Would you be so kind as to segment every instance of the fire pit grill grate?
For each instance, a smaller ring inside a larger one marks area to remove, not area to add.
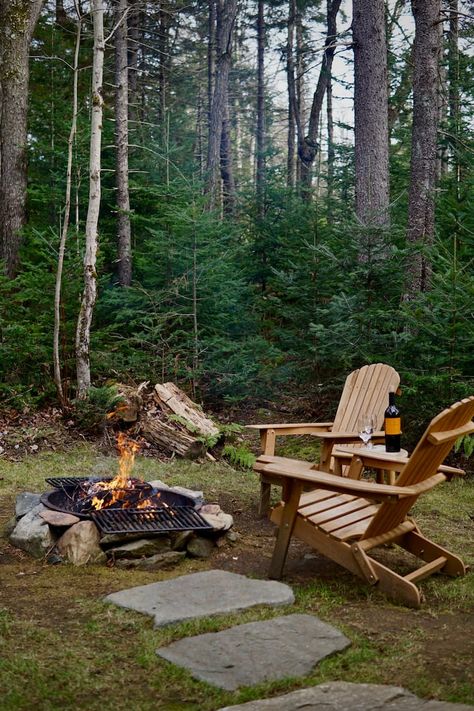
[[[90,515],[102,533],[166,532],[188,530],[211,530],[212,526],[198,513],[190,506],[148,509],[127,509],[123,510],[105,509],[93,512]]]
[[[83,482],[90,481],[94,481],[95,479],[88,477],[52,477],[44,479],[47,483],[56,488],[60,488],[76,486]],[[110,481],[113,480],[109,477],[104,477],[99,479],[102,481]],[[99,481],[98,477],[96,481]]]

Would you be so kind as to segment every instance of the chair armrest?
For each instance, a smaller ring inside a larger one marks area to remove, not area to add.
[[[349,460],[356,455],[362,461],[364,468],[381,469],[390,469],[397,472],[401,472],[409,461],[409,457],[395,457],[389,453],[379,452],[359,452],[339,451],[336,449],[333,453],[334,456],[341,459]],[[445,478],[449,481],[454,477],[458,477],[465,476],[465,471],[461,469],[442,464],[438,468],[437,472],[445,474]]]
[[[419,492],[416,487],[410,486],[402,487],[394,485],[379,484],[368,481],[341,477],[314,469],[309,470],[295,466],[285,467],[284,465],[268,464],[262,469],[264,473],[276,474],[289,480],[295,480],[313,484],[317,488],[360,496],[382,501],[393,501],[412,496],[416,496]],[[444,478],[444,475],[434,475],[439,476]]]
[[[333,422],[323,422],[319,423],[298,423],[276,424],[260,424],[246,425],[246,428],[259,430],[258,431],[271,429],[278,430],[278,434],[295,434],[294,429],[303,430],[305,431],[300,433],[308,433],[313,430],[318,430],[327,431],[333,424]]]
[[[275,444],[276,436],[295,435],[313,435],[317,436],[330,430],[333,422],[326,422],[322,423],[297,423],[279,424],[247,425],[247,428],[259,431],[260,435],[262,453],[269,455],[274,455],[275,451]]]
[[[355,441],[360,443],[360,437],[358,432],[350,432],[346,431],[342,432],[332,431],[318,433],[317,436],[324,440],[331,440],[335,442],[345,443],[349,443]],[[385,435],[384,431],[377,431],[372,434],[372,438],[377,438],[384,437]]]
[[[465,476],[465,471],[461,469],[445,465],[441,465],[438,469],[438,472],[445,474],[448,481],[450,481],[454,477]]]

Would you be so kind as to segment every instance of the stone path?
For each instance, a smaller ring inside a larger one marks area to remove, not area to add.
[[[242,686],[249,686],[266,681],[272,681],[283,678],[308,675],[321,659],[350,645],[350,641],[338,630],[311,615],[294,614],[266,620],[239,625],[217,633],[208,633],[180,640],[156,651],[158,655],[190,671],[193,677],[213,684],[227,690],[234,690]]]
[[[250,579],[244,576],[220,570],[212,570],[188,575],[165,581],[137,587],[110,594],[104,599],[120,606],[153,616],[157,627],[194,618],[238,611],[261,604],[274,606],[294,603],[294,596],[291,588],[283,583]]]
[[[344,682],[330,682],[270,699],[258,700],[219,709],[218,711],[302,711],[369,711],[467,711],[474,707],[460,704],[430,700],[420,699],[401,687],[376,685],[372,684],[359,684]]]
[[[227,690],[283,678],[308,675],[321,659],[348,646],[350,642],[341,632],[312,615],[293,614],[262,621],[238,625],[222,632],[210,633],[182,639],[157,650],[158,656],[189,670],[193,676]],[[262,581],[223,571],[211,570],[117,592],[106,596],[106,601],[153,616],[157,627],[193,618],[237,611],[260,604],[273,605],[293,604],[294,600],[293,592],[289,586],[273,581]],[[331,682],[276,697],[223,708],[218,711],[343,711],[474,711],[474,706],[420,699],[401,687],[341,682]]]

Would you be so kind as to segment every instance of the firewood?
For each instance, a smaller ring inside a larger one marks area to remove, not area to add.
[[[219,428],[208,418],[204,414],[196,403],[195,403],[182,391],[172,382],[161,384],[155,384],[155,398],[165,413],[171,412],[183,420],[185,426],[189,423],[188,429],[193,432],[208,436],[215,436],[219,434]]]
[[[183,457],[193,459],[203,455],[205,450],[204,444],[178,428],[162,421],[155,417],[146,416],[141,419],[139,426],[140,435],[149,442],[159,447],[167,454],[176,454]]]

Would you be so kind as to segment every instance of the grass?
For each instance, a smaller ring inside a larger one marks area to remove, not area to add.
[[[102,567],[48,566],[10,547],[5,539],[0,540],[0,708],[4,711],[132,710],[207,711],[332,680],[401,685],[423,697],[474,704],[474,681],[469,659],[474,601],[473,575],[454,580],[438,576],[422,584],[428,602],[419,612],[398,606],[336,566],[318,569],[319,561],[309,560],[307,571],[290,566],[286,578],[296,592],[296,605],[276,609],[259,607],[241,613],[190,621],[155,631],[150,618],[103,603],[102,598],[109,592],[214,567],[242,566],[242,571],[264,577],[273,540],[271,534],[259,537],[263,525],[256,519],[239,519],[238,511],[255,511],[259,483],[254,473],[236,471],[226,464],[201,464],[179,461],[164,463],[140,456],[134,473],[150,480],[159,478],[167,483],[203,489],[206,500],[223,502],[232,509],[241,538],[234,549],[220,551],[209,561],[187,560],[174,570],[151,573]],[[341,629],[352,640],[351,648],[320,663],[308,677],[263,684],[229,693],[193,679],[189,674],[157,657],[156,649],[184,636],[217,631],[249,621],[265,619],[293,612],[313,613]],[[67,452],[40,453],[16,463],[0,462],[0,527],[12,516],[16,494],[25,491],[43,491],[45,476],[115,473],[116,459],[99,453],[94,446],[85,443]],[[417,520],[423,530],[473,564],[472,521],[474,481],[456,481],[437,488],[417,504]],[[244,569],[252,555],[257,557],[257,568]],[[294,549],[292,564],[300,558],[300,549]],[[320,574],[311,573],[313,563]]]

